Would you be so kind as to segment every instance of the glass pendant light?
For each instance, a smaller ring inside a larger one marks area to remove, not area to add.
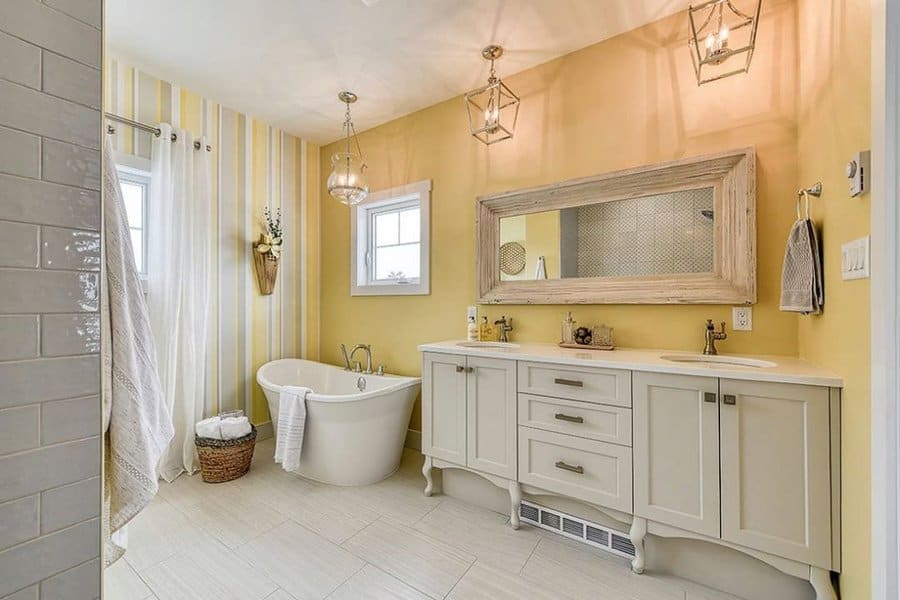
[[[692,60],[699,85],[748,71],[753,55],[762,0],[708,0],[700,4],[690,6],[688,11],[691,36],[690,43]]]
[[[503,48],[496,45],[489,45],[482,50],[483,58],[490,61],[490,74],[486,86],[468,92],[465,97],[470,132],[476,139],[488,145],[513,137],[519,106],[519,99],[496,74],[494,63],[503,55]]]
[[[350,113],[350,104],[356,102],[358,98],[354,93],[347,91],[341,91],[338,96],[339,100],[346,104],[345,120],[343,126],[343,130],[346,142],[345,151],[336,153],[332,156],[332,165],[333,169],[327,180],[327,188],[330,195],[337,200],[346,205],[355,205],[361,203],[368,195],[368,186],[364,172],[366,168]],[[355,146],[357,152],[352,152],[351,139]]]

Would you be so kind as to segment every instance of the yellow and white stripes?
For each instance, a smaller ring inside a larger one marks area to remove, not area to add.
[[[212,148],[213,190],[208,220],[212,229],[210,331],[209,360],[207,372],[207,410],[213,412],[241,407],[251,412],[255,423],[269,421],[265,399],[255,382],[255,370],[264,362],[283,357],[306,356],[307,322],[318,303],[307,301],[311,286],[307,282],[309,256],[319,254],[308,247],[308,211],[315,209],[317,194],[317,180],[309,178],[307,159],[310,152],[306,142],[278,129],[114,59],[109,59],[106,110],[144,122],[168,122],[206,137]],[[274,295],[267,297],[259,294],[251,256],[252,244],[264,230],[263,207],[282,209],[285,244]],[[136,133],[127,127],[118,126],[113,146],[120,152],[149,158],[150,134]]]

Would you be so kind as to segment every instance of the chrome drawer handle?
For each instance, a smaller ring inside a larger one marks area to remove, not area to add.
[[[564,385],[573,387],[577,387],[581,388],[584,385],[582,381],[576,380],[567,379],[559,378],[555,378],[553,382],[560,385]]]
[[[555,463],[555,467],[562,470],[566,470],[578,474],[583,474],[585,469],[581,466],[573,466],[566,463],[562,461],[558,461]]]
[[[716,403],[717,401],[717,394],[708,392],[704,393],[704,401],[708,403]]]
[[[725,394],[727,395],[723,395],[723,404],[728,405],[735,405],[736,403],[736,397],[735,395]]]
[[[555,419],[569,422],[574,423],[582,424],[584,421],[583,417],[579,416],[572,416],[561,413],[555,413]]]

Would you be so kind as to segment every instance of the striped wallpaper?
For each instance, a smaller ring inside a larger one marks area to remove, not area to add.
[[[206,137],[212,148],[212,195],[208,211],[213,243],[211,256],[212,298],[206,404],[209,412],[249,407],[255,424],[269,422],[265,399],[255,380],[255,372],[264,362],[283,357],[318,357],[318,288],[316,284],[318,269],[318,147],[242,113],[232,110],[189,90],[160,79],[111,57],[107,59],[105,97],[105,110],[146,123],[166,122]],[[264,229],[263,209],[266,205],[282,209],[285,243],[274,294],[267,296],[260,295],[253,268],[251,245]],[[117,124],[113,143],[118,153],[149,159],[152,135]]]

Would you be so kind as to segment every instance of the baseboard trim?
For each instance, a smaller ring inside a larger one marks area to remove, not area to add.
[[[273,425],[271,421],[267,421],[256,425],[257,431],[257,442],[269,439],[274,437],[274,432]]]
[[[421,432],[416,430],[408,429],[405,441],[405,447],[421,451]]]

